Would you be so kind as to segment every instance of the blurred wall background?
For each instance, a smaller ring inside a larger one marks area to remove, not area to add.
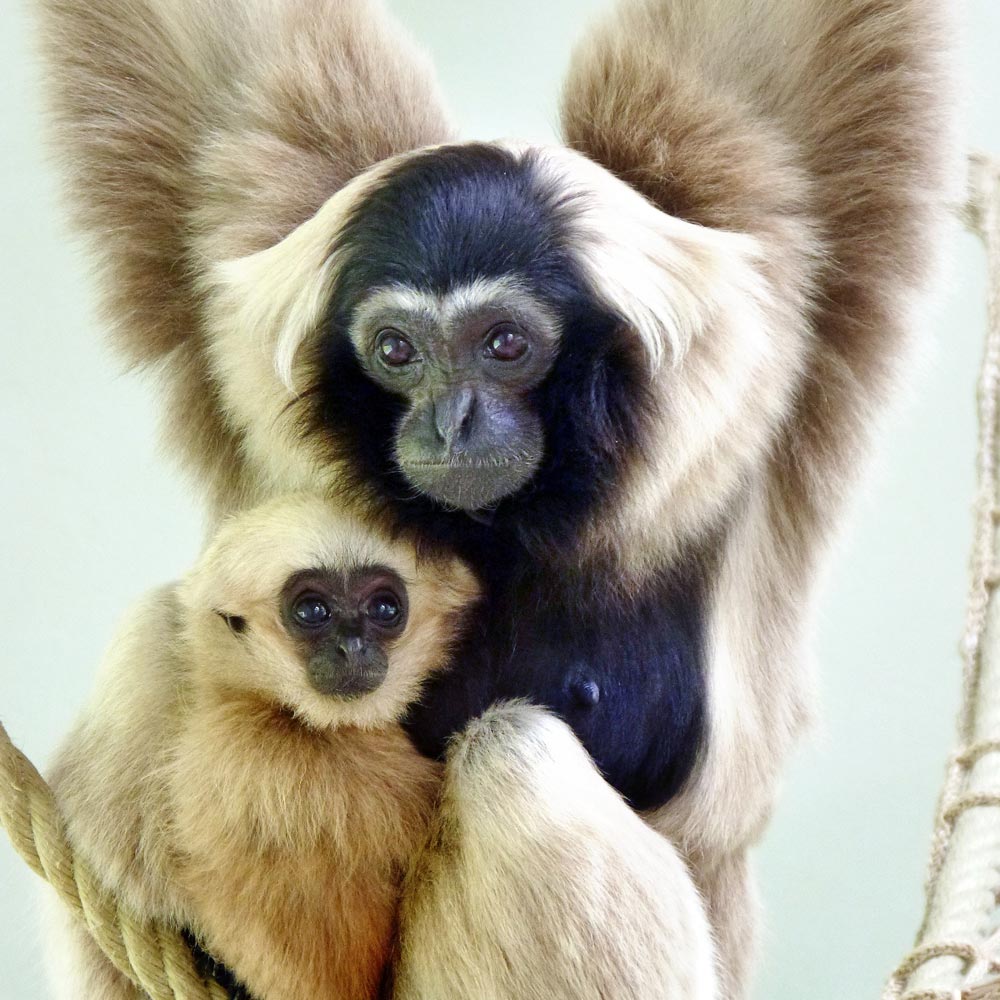
[[[952,282],[930,322],[934,333],[923,373],[884,435],[878,464],[830,575],[817,624],[816,648],[822,687],[822,726],[791,764],[784,797],[757,856],[767,917],[755,996],[761,1000],[875,998],[886,973],[910,944],[918,922],[925,861],[938,786],[954,729],[960,678],[957,645],[963,618],[973,482],[974,386],[984,326],[984,264],[977,243],[962,234],[956,240]],[[5,635],[0,650],[0,716],[20,746],[42,763],[72,721],[115,624],[142,590],[183,573],[200,544],[199,510],[178,471],[156,448],[156,390],[141,378],[123,375],[101,341],[85,259],[68,238],[57,198],[57,183],[43,153],[39,83],[26,4],[4,0],[0,38],[0,317],[0,604]],[[598,0],[507,0],[502,5],[452,0],[390,0],[389,5],[433,54],[456,119],[467,137],[550,139],[556,134],[556,94],[572,43],[587,18],[606,5]],[[41,966],[36,881],[0,835],[0,998],[34,1000],[47,996]],[[993,0],[968,0],[967,64],[969,144],[1000,153],[1000,10]]]

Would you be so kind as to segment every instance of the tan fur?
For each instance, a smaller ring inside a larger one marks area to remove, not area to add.
[[[647,352],[658,396],[653,447],[629,471],[626,500],[598,513],[570,563],[609,559],[620,570],[609,584],[632,588],[686,545],[705,549],[713,569],[708,606],[708,739],[684,791],[649,820],[692,865],[723,950],[721,994],[742,996],[752,935],[753,894],[744,855],[771,813],[780,767],[812,711],[807,646],[815,580],[840,511],[866,455],[873,422],[909,353],[922,289],[933,276],[948,204],[957,195],[947,0],[626,0],[587,36],[574,58],[562,105],[566,148],[534,150],[578,206],[579,261],[605,299],[620,309]],[[291,488],[337,489],[344,477],[319,440],[305,436],[294,390],[307,368],[343,218],[393,157],[450,138],[425,76],[368,5],[350,0],[257,0],[234,7],[220,0],[44,0],[45,26],[63,151],[77,178],[72,198],[85,230],[99,237],[110,312],[130,358],[164,358],[174,441],[221,513]],[[480,955],[479,981],[508,982],[506,962],[538,965],[530,940],[520,940],[515,955]],[[460,956],[469,929],[459,922],[434,945],[436,956]],[[472,898],[487,875],[465,865],[451,872]],[[495,805],[465,780],[452,793],[487,812]],[[378,518],[378,496],[344,496],[367,518]],[[627,859],[636,833],[623,819],[616,842]],[[541,806],[522,823],[548,828]],[[532,891],[511,868],[512,893]]]
[[[784,353],[786,406],[777,420],[741,406],[740,420],[754,424],[762,452],[743,466],[741,490],[728,501],[730,528],[723,548],[712,599],[709,743],[683,793],[650,820],[694,857],[727,964],[726,995],[742,995],[755,902],[742,858],[771,811],[780,766],[811,712],[811,682],[805,645],[814,578],[836,517],[864,462],[875,415],[911,352],[922,289],[933,279],[950,207],[960,190],[949,60],[951,39],[947,5],[939,0],[774,0],[737,4],[723,0],[642,1],[622,5],[616,16],[598,27],[576,53],[562,106],[566,140],[639,190],[665,211],[695,223],[747,234],[761,246],[760,268],[787,311],[784,323],[767,334],[800,338],[799,351]],[[668,511],[659,470],[636,471],[635,508],[623,511],[608,544],[617,545],[624,526],[650,525],[643,534],[652,546]],[[719,478],[719,455],[713,450],[676,484],[684,508],[704,509],[704,490]],[[703,337],[706,353],[718,347]]]
[[[395,995],[403,1000],[571,1000],[701,998],[716,996],[711,937],[705,912],[686,866],[671,843],[650,830],[595,771],[570,728],[539,708],[513,703],[490,709],[457,739],[448,761],[444,796],[429,845],[410,876],[401,917],[402,953]]]
[[[439,767],[416,753],[395,720],[419,692],[419,683],[445,658],[464,609],[476,598],[477,586],[463,566],[455,561],[417,564],[409,546],[382,541],[317,498],[281,500],[226,523],[193,573],[181,585],[152,594],[131,616],[102,671],[94,699],[57,758],[51,780],[76,848],[135,912],[193,930],[213,956],[231,966],[259,1000],[290,1000],[308,996],[364,1000],[374,995],[392,953],[401,879],[424,838],[439,785]],[[354,701],[323,698],[309,689],[300,655],[278,630],[277,599],[285,579],[302,568],[388,565],[407,582],[410,624],[390,650],[389,672],[381,688]],[[135,996],[78,928],[65,927],[59,950],[73,957],[56,982],[61,995],[106,1000]],[[247,618],[246,634],[232,636],[218,610]]]

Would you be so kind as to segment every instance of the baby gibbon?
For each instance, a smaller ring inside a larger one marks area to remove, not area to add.
[[[238,997],[259,1000],[364,1000],[392,996],[401,1000],[642,998],[715,995],[715,966],[707,915],[685,862],[670,842],[650,829],[593,769],[581,766],[587,753],[567,724],[524,702],[495,706],[452,745],[445,764],[450,792],[441,793],[442,765],[418,753],[399,723],[429,675],[446,663],[481,589],[460,560],[419,557],[407,542],[388,540],[323,499],[302,495],[275,501],[225,521],[195,568],[181,583],[153,592],[130,614],[107,659],[89,707],[57,756],[51,780],[74,846],[128,908],[188,934],[205,966]],[[76,919],[59,909],[51,948],[56,995],[67,1000],[138,1000],[140,992],[111,965]],[[481,787],[487,798],[470,814],[461,804],[466,785]],[[492,880],[470,879],[468,866],[492,871]],[[622,828],[632,834],[628,852],[619,843]],[[545,963],[531,958],[544,941]]]
[[[432,669],[444,662],[478,586],[458,559],[419,560],[408,544],[382,539],[320,498],[283,499],[226,521],[188,578],[148,596],[130,615],[103,668],[90,705],[57,756],[51,780],[76,850],[135,913],[187,931],[212,958],[237,972],[241,984],[258,1000],[366,1000],[379,993],[393,946],[401,881],[426,834],[439,787],[440,765],[416,753],[397,722]],[[139,996],[68,915],[52,950],[59,952],[56,987],[59,997],[117,1000]]]

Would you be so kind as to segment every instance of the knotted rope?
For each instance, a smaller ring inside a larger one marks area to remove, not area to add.
[[[970,193],[965,222],[985,241],[988,263],[988,333],[978,388],[979,437],[974,542],[966,626],[961,648],[964,669],[963,700],[959,723],[959,750],[951,757],[938,808],[926,886],[926,908],[916,947],[893,972],[883,994],[883,1000],[949,1000],[974,996],[1000,1000],[1000,907],[1000,629],[1000,604],[995,595],[1000,582],[1000,301],[1000,161],[974,155],[971,162]]]
[[[87,865],[77,858],[67,840],[52,792],[32,763],[12,743],[4,727],[0,723],[0,822],[6,829],[15,849],[33,870],[52,885],[62,902],[83,922],[114,966],[153,1000],[226,1000],[226,992],[218,983],[205,981],[196,971],[190,949],[176,931],[138,920],[117,904]]]

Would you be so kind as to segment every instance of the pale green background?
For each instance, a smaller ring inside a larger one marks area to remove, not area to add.
[[[983,328],[984,268],[978,246],[965,235],[957,239],[951,285],[933,319],[934,343],[916,388],[883,435],[879,464],[828,582],[817,625],[824,726],[790,766],[787,788],[757,859],[767,914],[757,1000],[843,1000],[876,996],[886,972],[908,946],[919,917],[925,858],[939,778],[952,737],[959,682],[957,644],[963,617],[974,455],[973,391]],[[56,198],[56,182],[43,160],[38,83],[24,7],[0,0],[0,211],[4,236],[0,251],[2,346],[0,353],[0,606],[3,610],[0,717],[33,759],[44,761],[85,696],[93,669],[121,613],[142,590],[184,571],[199,544],[199,515],[175,468],[155,449],[155,393],[140,378],[124,377],[101,343],[84,257],[69,243]],[[468,137],[550,138],[555,128],[557,90],[573,39],[588,16],[605,5],[597,0],[508,0],[504,3],[394,0],[391,5],[432,52],[456,118]],[[40,965],[36,883],[0,835],[0,1000],[33,1000],[46,996]],[[1000,9],[994,0],[972,0],[968,9],[969,131],[971,144],[1000,152]]]

